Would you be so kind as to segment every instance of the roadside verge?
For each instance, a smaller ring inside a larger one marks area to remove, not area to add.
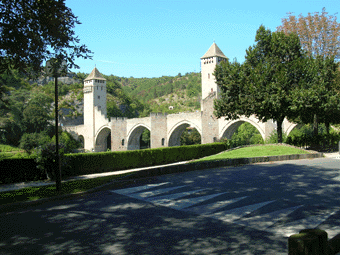
[[[0,213],[6,213],[18,210],[28,210],[30,207],[40,205],[48,202],[67,199],[80,197],[95,192],[104,191],[109,187],[113,189],[123,188],[127,185],[132,184],[138,179],[156,176],[160,175],[207,169],[213,168],[243,165],[267,162],[291,160],[320,158],[323,157],[323,153],[311,153],[307,154],[295,154],[291,155],[269,156],[249,158],[239,158],[219,160],[198,162],[184,162],[177,164],[139,169],[140,170],[134,171],[128,170],[124,171],[120,171],[120,173],[125,175],[117,178],[113,181],[86,191],[40,199],[32,201],[17,202],[9,204],[0,205]],[[96,178],[96,177],[87,176],[82,178],[87,179]],[[112,175],[117,174],[113,172]]]

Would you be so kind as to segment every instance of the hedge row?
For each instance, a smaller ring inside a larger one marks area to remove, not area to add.
[[[35,160],[26,158],[8,158],[0,160],[0,183],[2,184],[6,183],[23,182],[31,181],[40,180],[46,179],[46,175],[40,170],[36,166]]]
[[[215,143],[211,144],[195,145],[141,150],[114,152],[88,153],[70,154],[66,154],[69,167],[62,169],[62,178],[74,176],[114,171],[128,169],[166,164],[200,158],[214,154],[229,149],[228,143]],[[4,159],[0,160],[0,184],[7,183],[23,182],[46,179],[46,174],[37,168],[34,159],[17,158],[13,159]]]
[[[340,134],[335,134],[330,133],[332,134],[319,134],[316,136],[305,134],[289,136],[287,138],[286,143],[296,146],[301,147],[310,148],[314,148],[326,150],[337,150],[340,139]]]
[[[68,176],[73,176],[121,170],[166,164],[183,161],[200,158],[221,152],[228,149],[228,144],[224,143],[212,143],[214,144],[192,145],[188,146],[170,147],[152,149],[128,151],[116,152],[95,153],[67,154],[69,160],[70,167],[67,173],[63,173]]]

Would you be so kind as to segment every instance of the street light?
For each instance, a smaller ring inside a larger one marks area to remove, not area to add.
[[[66,74],[67,70],[67,66],[65,61],[63,61],[59,58],[53,58],[46,62],[46,71],[48,75],[54,77],[55,83],[55,128],[56,146],[56,150],[55,159],[57,166],[55,169],[56,183],[56,189],[57,193],[61,193],[61,166],[60,161],[59,152],[58,123],[59,123],[58,118],[58,77],[64,74]]]

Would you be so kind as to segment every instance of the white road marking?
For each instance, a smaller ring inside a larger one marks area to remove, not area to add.
[[[149,197],[155,196],[161,194],[177,189],[178,189],[186,186],[177,186],[175,187],[166,188],[162,189],[158,189],[150,191],[143,192],[139,193],[128,194],[128,196],[139,199],[143,199],[144,200]]]
[[[207,200],[215,197],[226,193],[225,191],[224,193],[220,193],[209,195],[192,198],[176,200],[169,201],[168,203],[160,203],[160,205],[161,205],[173,208],[174,209],[180,210],[186,208],[195,204],[203,202]],[[156,202],[155,204],[157,204]]]
[[[208,195],[181,199],[183,197],[197,193],[206,189],[195,190],[159,196],[158,195],[177,189],[182,188],[187,186],[178,186],[166,188],[155,188],[170,183],[165,181],[164,183],[152,184],[130,188],[117,190],[112,190],[111,192],[139,199],[159,205],[183,211],[188,211],[209,217],[215,218],[224,221],[234,223],[251,227],[256,229],[269,231],[279,235],[289,237],[290,235],[298,233],[301,229],[317,227],[325,221],[332,215],[339,211],[329,210],[324,213],[294,221],[276,224],[282,219],[303,206],[302,205],[281,209],[271,212],[248,218],[241,218],[251,213],[262,207],[275,201],[268,201],[217,212],[215,212],[231,204],[239,201],[248,197],[247,196],[225,200],[222,200],[204,205],[193,206],[224,194],[228,192],[219,193]],[[324,230],[328,232],[330,238],[334,236],[340,232],[340,227],[336,226],[327,226]],[[157,189],[149,190],[153,188]]]
[[[186,192],[171,194],[162,196],[147,198],[146,201],[154,203],[162,203],[164,201],[171,201],[175,199],[176,199],[189,195],[202,191],[206,189],[200,189],[198,190],[190,191]]]
[[[324,213],[320,215],[317,215],[289,222],[268,228],[267,230],[275,233],[281,235],[288,237],[294,234],[299,233],[300,230],[305,229],[311,229],[315,228],[328,218],[336,212],[330,210],[326,213]]]
[[[150,189],[159,186],[164,185],[170,183],[168,182],[164,182],[166,183],[153,184],[149,184],[147,185],[134,187],[130,188],[115,190],[111,190],[111,192],[116,193],[123,195],[125,195],[133,193],[140,191]]]
[[[234,203],[243,199],[247,198],[247,196],[243,196],[245,197],[241,197],[228,200],[220,201],[214,202],[216,203],[212,203],[205,205],[197,206],[190,208],[185,209],[185,210],[193,212],[200,214],[210,214],[217,210],[222,208],[230,204]]]
[[[219,212],[209,215],[207,216],[210,216],[214,218],[229,222],[233,222],[238,219],[242,217],[247,214],[249,214],[254,211],[266,205],[275,201],[276,200],[272,201],[268,201],[260,203],[254,204],[233,209]]]
[[[243,218],[233,222],[241,225],[245,225],[250,227],[262,230],[264,230],[270,226],[274,224],[282,218],[288,215],[296,210],[301,207],[302,207],[302,205],[298,205],[300,206],[290,207],[285,209],[279,210],[272,212],[248,218]]]

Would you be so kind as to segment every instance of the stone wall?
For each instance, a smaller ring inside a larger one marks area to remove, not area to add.
[[[201,143],[204,144],[208,143],[212,143],[218,140],[219,130],[219,123],[217,118],[213,115],[214,107],[214,101],[216,97],[216,92],[213,92],[208,95],[201,103],[203,105],[202,118],[202,134]]]
[[[167,147],[167,116],[166,114],[158,113],[151,113],[150,117],[151,119],[151,126],[150,143],[150,147],[153,148]]]
[[[122,118],[118,117],[116,118],[111,118],[111,150],[114,151],[123,151],[127,150],[127,123],[126,118]]]

